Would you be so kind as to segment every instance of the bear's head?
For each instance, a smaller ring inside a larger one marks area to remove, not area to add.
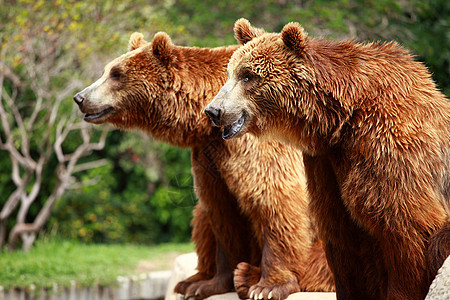
[[[185,47],[174,45],[166,33],[160,32],[154,35],[153,42],[146,42],[140,33],[133,33],[129,41],[128,52],[107,64],[101,78],[74,96],[74,100],[85,115],[84,120],[95,124],[110,123],[122,129],[141,129],[149,133],[155,138],[177,146],[188,147],[207,141],[210,137],[215,135],[218,129],[211,126],[209,118],[203,113],[204,109],[226,80],[226,67],[230,57],[238,45],[214,48]]]
[[[103,74],[98,80],[74,96],[74,100],[85,115],[84,120],[91,123],[99,124],[109,122],[122,128],[139,127],[141,120],[136,120],[142,117],[151,117],[150,112],[142,113],[139,109],[147,109],[153,105],[150,101],[155,101],[160,97],[168,78],[167,68],[174,57],[171,52],[172,44],[167,34],[161,32],[156,34],[152,43],[145,42],[141,33],[133,33],[129,39],[128,52],[108,63],[104,69]]]
[[[140,33],[132,34],[129,41],[128,52],[113,60],[105,66],[102,76],[96,81],[74,96],[74,100],[85,115],[84,120],[94,124],[110,123],[122,129],[140,129],[152,134],[154,138],[179,146],[190,146],[212,131],[209,120],[203,113],[204,107],[211,98],[207,99],[205,90],[215,93],[225,78],[225,68],[217,68],[217,88],[213,89],[202,79],[197,79],[200,75],[213,82],[215,73],[204,74],[200,66],[198,72],[192,72],[191,64],[209,67],[208,63],[203,63],[198,57],[202,55],[199,49],[176,46],[171,41],[170,37],[166,33],[160,32],[154,35],[153,42],[146,42]],[[232,52],[231,48],[220,60],[220,64],[224,66]],[[213,56],[210,60],[215,61]]]
[[[293,87],[298,87],[298,83],[304,82],[306,87],[314,79],[312,68],[303,56],[304,49],[308,46],[308,35],[304,32],[302,27],[296,23],[290,23],[285,26],[281,33],[268,33],[261,29],[253,27],[246,19],[239,19],[235,24],[234,30],[236,39],[243,46],[236,51],[231,58],[228,65],[228,78],[226,83],[205,110],[216,126],[225,126],[230,133],[223,138],[237,137],[249,131],[257,135],[269,134],[278,125],[273,123],[283,109],[292,110],[298,109],[295,107],[285,107],[291,105],[284,100],[298,96],[298,91]]]
[[[337,142],[342,136],[344,126],[355,108],[354,101],[360,92],[357,84],[349,85],[346,76],[354,72],[352,64],[345,59],[352,56],[352,43],[339,45],[327,40],[310,38],[298,23],[287,23],[280,33],[268,33],[261,29],[253,27],[246,19],[239,19],[235,24],[235,37],[242,46],[233,53],[228,65],[228,80],[205,111],[215,125],[225,127],[223,138],[237,137],[247,132],[260,136],[275,138],[293,144],[310,153],[316,153]],[[338,52],[334,50],[340,47],[344,51]]]

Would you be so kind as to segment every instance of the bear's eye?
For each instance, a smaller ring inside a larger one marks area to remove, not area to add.
[[[116,67],[113,67],[110,72],[110,77],[112,80],[119,81],[123,78],[123,74],[120,68]]]
[[[258,75],[251,71],[247,69],[245,69],[241,72],[240,77],[240,81],[241,79],[242,83],[248,83],[256,79],[257,79]]]

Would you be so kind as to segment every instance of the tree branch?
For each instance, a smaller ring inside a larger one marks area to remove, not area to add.
[[[35,161],[31,157],[29,151],[29,140],[28,133],[24,125],[23,119],[15,103],[17,96],[17,89],[13,89],[14,93],[11,97],[8,93],[4,93],[4,98],[6,102],[11,110],[14,117],[15,122],[19,128],[21,139],[21,147],[24,158],[30,166],[35,166]]]
[[[84,171],[100,167],[105,165],[108,163],[108,159],[100,159],[98,160],[80,164],[74,166],[72,173],[76,173],[82,171]]]
[[[108,161],[104,159],[84,163],[80,163],[80,158],[95,150],[104,148],[109,127],[104,126],[98,140],[94,140],[91,125],[78,120],[75,113],[67,113],[66,109],[69,104],[65,102],[74,91],[82,86],[81,81],[67,72],[69,66],[72,67],[79,54],[75,51],[65,51],[67,43],[76,43],[75,38],[62,35],[52,35],[38,29],[28,29],[24,31],[17,29],[14,33],[20,34],[20,71],[8,68],[5,64],[15,58],[8,53],[18,45],[13,40],[0,50],[0,149],[8,152],[12,168],[11,177],[16,187],[0,210],[0,247],[8,239],[10,249],[14,249],[21,237],[24,248],[32,244],[37,233],[47,222],[54,204],[70,186],[74,180],[72,174],[105,165]],[[57,183],[48,194],[41,192],[45,183],[44,172],[51,158],[57,165],[55,172]],[[38,199],[46,199],[32,224],[25,223],[31,206]],[[64,141],[75,132],[80,134],[82,142],[78,145],[69,144],[76,149],[67,151]],[[8,234],[8,220],[20,204],[16,224]],[[35,132],[43,132],[36,147],[32,137]],[[24,93],[23,86],[32,93]],[[22,78],[26,85],[21,85]],[[56,160],[51,156],[56,153]],[[41,24],[35,28],[42,28]]]

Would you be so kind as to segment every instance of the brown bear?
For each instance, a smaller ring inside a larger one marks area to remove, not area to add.
[[[431,281],[427,273],[427,247],[431,236],[441,228],[444,240],[438,238],[440,266],[448,253],[448,235],[450,184],[450,102],[437,89],[427,69],[413,58],[411,54],[394,42],[360,44],[353,41],[336,42],[308,36],[298,23],[289,23],[278,33],[267,33],[251,26],[247,20],[241,19],[235,23],[235,36],[243,46],[234,53],[228,65],[228,80],[205,111],[217,126],[239,126],[232,136],[238,137],[248,131],[260,136],[282,139],[304,151],[304,162],[311,207],[335,280],[338,299],[423,299]]]
[[[226,80],[226,67],[229,59],[238,46],[211,48],[183,47],[174,45],[167,34],[158,32],[151,43],[144,42],[142,34],[135,33],[130,38],[129,51],[106,65],[102,77],[74,97],[87,122],[98,124],[109,122],[123,129],[139,128],[149,133],[156,139],[181,147],[191,147],[192,169],[196,194],[199,200],[194,210],[193,225],[193,238],[199,258],[198,273],[178,284],[175,290],[193,299],[202,299],[211,295],[233,291],[233,272],[237,292],[241,298],[285,299],[290,293],[300,291],[330,291],[334,289],[333,276],[327,265],[321,242],[317,238],[307,210],[308,205],[301,152],[277,142],[262,142],[251,135],[244,135],[239,139],[224,142],[222,136],[232,135],[237,127],[214,128],[203,111]]]

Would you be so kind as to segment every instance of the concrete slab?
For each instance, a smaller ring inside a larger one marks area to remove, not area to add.
[[[296,294],[292,294],[286,299],[289,300],[336,300],[336,296],[335,293],[294,293]],[[228,294],[217,295],[207,298],[209,300],[239,300],[239,298],[236,293],[226,293]]]

